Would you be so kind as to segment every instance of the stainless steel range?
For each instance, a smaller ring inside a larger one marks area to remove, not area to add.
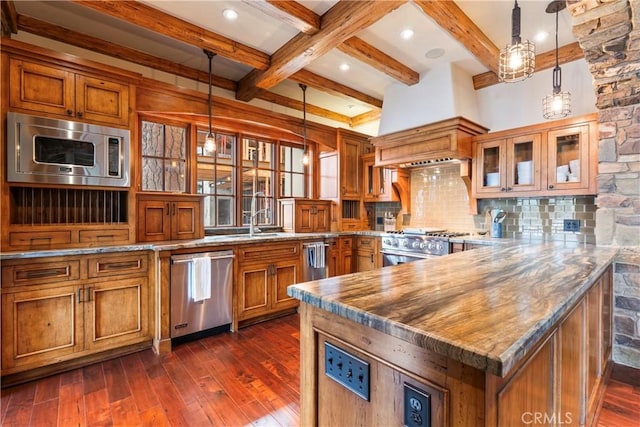
[[[402,231],[390,232],[382,234],[382,241],[381,252],[383,256],[383,267],[405,263],[445,255],[451,253],[449,239],[453,237],[468,235],[470,233],[450,232],[445,230],[435,229],[423,229],[406,229]]]

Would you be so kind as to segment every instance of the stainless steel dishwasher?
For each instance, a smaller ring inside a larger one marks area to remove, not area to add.
[[[232,306],[233,250],[177,255],[171,256],[171,292],[170,308],[171,339],[215,328],[219,330],[228,330],[232,320]]]

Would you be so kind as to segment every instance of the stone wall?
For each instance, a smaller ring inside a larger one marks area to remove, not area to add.
[[[638,249],[640,240],[640,0],[568,0],[568,8],[572,15],[573,30],[585,54],[593,80],[597,101],[599,128],[599,146],[598,191],[595,234],[597,244],[621,247],[620,257],[614,267],[614,360],[618,363],[640,368],[640,258]]]

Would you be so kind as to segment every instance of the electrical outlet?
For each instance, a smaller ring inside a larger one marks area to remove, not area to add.
[[[578,232],[580,229],[580,221],[576,219],[564,219],[563,227],[563,231]]]
[[[369,402],[369,386],[370,376],[368,363],[327,342],[324,343],[325,365],[325,375],[333,379],[365,400]]]
[[[404,383],[404,427],[430,427],[431,423],[430,414],[430,394],[407,383]]]

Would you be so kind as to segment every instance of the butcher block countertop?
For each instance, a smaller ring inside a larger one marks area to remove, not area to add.
[[[292,285],[287,289],[290,295],[308,304],[490,373],[503,377],[536,346],[538,342],[577,301],[614,260],[617,249],[566,243],[541,243],[524,245],[490,246],[437,258],[419,261],[381,269]]]

